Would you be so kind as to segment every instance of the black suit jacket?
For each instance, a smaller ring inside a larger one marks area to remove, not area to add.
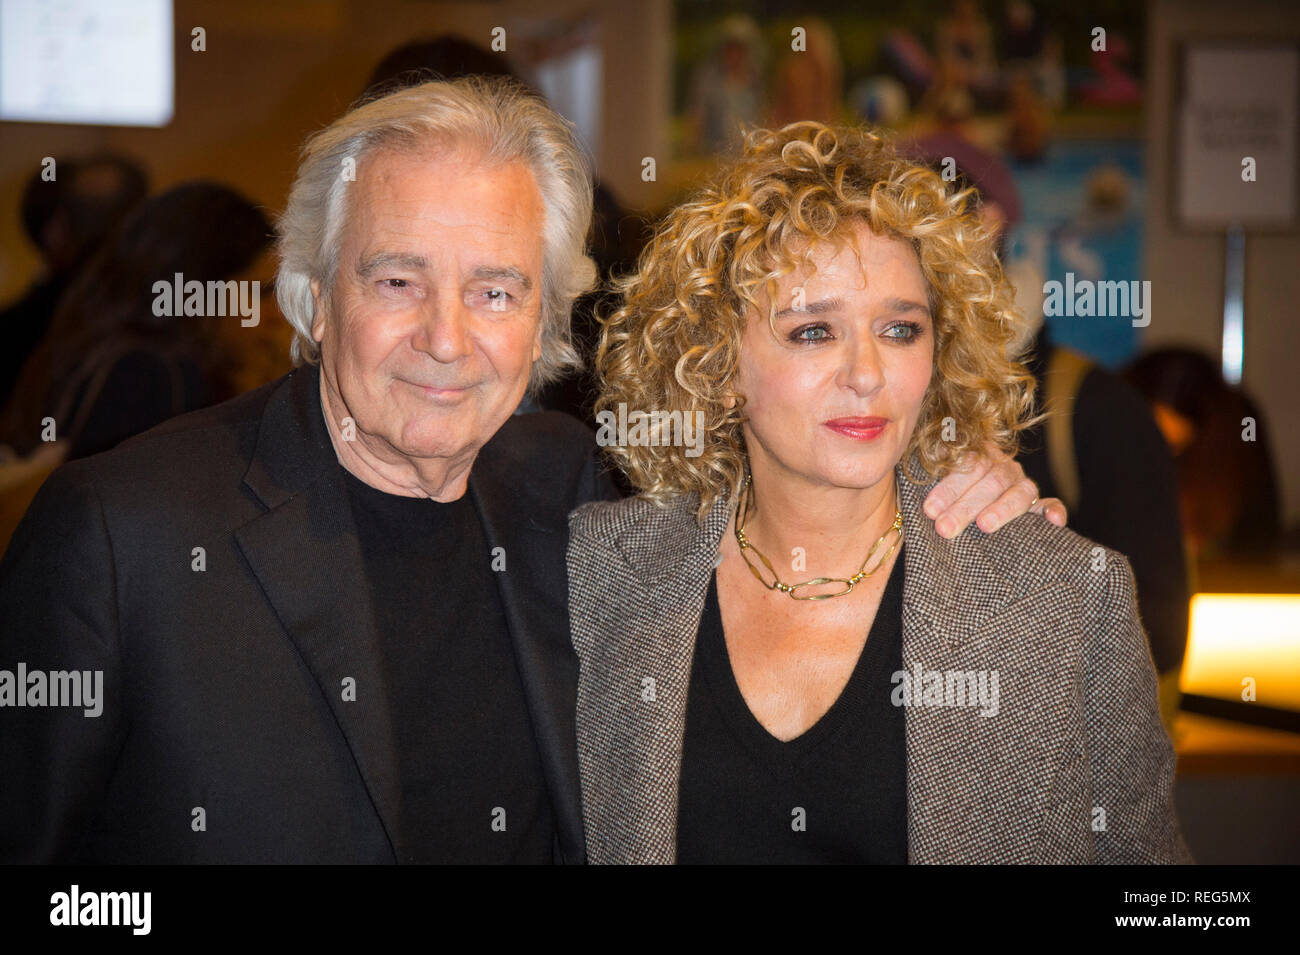
[[[106,453],[69,463],[54,473],[34,500],[0,567],[0,669],[103,671],[103,715],[88,718],[80,708],[0,708],[0,861],[389,863],[401,857],[393,731],[377,650],[376,622],[344,479],[321,415],[318,368],[306,366],[257,391],[166,423]],[[578,665],[569,640],[566,596],[567,515],[577,504],[614,493],[596,465],[591,432],[571,417],[547,413],[514,417],[481,449],[468,486],[491,548],[504,547],[507,568],[497,576],[557,827],[556,861],[581,862],[584,857],[574,722]],[[343,698],[348,679],[355,681],[355,701]],[[412,580],[410,586],[446,586],[447,582]]]

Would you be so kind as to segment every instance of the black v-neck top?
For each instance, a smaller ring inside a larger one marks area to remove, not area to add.
[[[677,858],[679,863],[850,863],[907,864],[906,757],[903,708],[891,704],[892,674],[902,669],[902,595],[905,559],[901,547],[863,650],[843,692],[821,719],[798,737],[785,743],[770,735],[749,710],[732,671],[721,620],[715,577],[711,579],[695,649],[690,679],[678,816]]]

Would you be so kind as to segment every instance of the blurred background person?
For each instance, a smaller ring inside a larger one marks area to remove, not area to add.
[[[1050,109],[1062,109],[1066,100],[1066,80],[1059,35],[1048,30],[1046,21],[1027,0],[1008,0],[1004,9],[1004,18],[999,36],[998,49],[1005,75],[1010,82],[1017,78],[1024,78],[1030,81],[1030,91]]]
[[[178,186],[142,203],[79,278],[60,305],[47,335],[25,366],[4,420],[4,441],[20,454],[29,451],[41,440],[42,418],[53,417],[70,459],[100,452],[173,416],[200,408],[232,395],[231,372],[238,362],[217,330],[217,323],[241,321],[238,316],[156,316],[154,283],[183,275],[185,282],[227,281],[245,272],[272,243],[272,227],[264,215],[238,192],[216,183],[196,182]]]
[[[83,159],[55,159],[52,180],[44,178],[45,166],[34,171],[23,189],[20,212],[24,232],[40,252],[42,260],[39,273],[20,297],[0,311],[0,331],[7,345],[0,353],[0,408],[8,401],[24,363],[47,332],[60,298],[104,239],[145,196],[148,189],[148,174],[135,160],[123,155],[103,153]]]
[[[1219,558],[1252,563],[1268,562],[1275,558],[1280,541],[1280,501],[1268,431],[1260,409],[1242,390],[1227,384],[1216,361],[1197,351],[1184,348],[1162,348],[1141,356],[1125,370],[1125,377],[1150,403],[1154,416],[1176,462],[1182,520],[1192,561]]]
[[[1026,74],[1015,74],[1010,78],[1007,88],[1006,110],[1007,126],[1004,139],[1006,151],[1016,160],[1023,163],[1036,162],[1042,160],[1048,147],[1050,124],[1049,115],[1034,89],[1031,78]]]
[[[696,152],[712,154],[726,153],[738,149],[742,138],[742,127],[758,122],[762,111],[764,50],[762,36],[755,22],[749,16],[737,15],[726,18],[719,24],[713,54],[703,59],[692,77],[688,103],[691,131],[688,138]]]
[[[940,127],[953,128],[965,123],[971,118],[975,110],[975,101],[960,63],[954,59],[941,58],[936,61],[934,82],[921,98],[918,104],[918,112],[932,117]]]
[[[842,108],[843,66],[833,31],[822,19],[811,19],[801,24],[805,30],[805,48],[801,50],[787,48],[776,68],[771,106],[768,115],[768,127],[779,128],[794,122],[808,120],[830,123],[838,123]]]
[[[232,189],[208,181],[180,185],[138,205],[83,269],[62,298],[45,334],[24,363],[9,401],[0,413],[0,552],[47,474],[64,461],[100,452],[175,415],[202,408],[288,371],[288,344],[276,311],[262,316],[257,327],[242,327],[240,316],[155,316],[155,282],[170,283],[179,272],[185,281],[261,280],[262,305],[272,299],[271,224],[253,204]],[[45,419],[53,419],[53,441]]]
[[[967,89],[981,106],[995,105],[999,97],[1001,82],[996,63],[992,29],[976,0],[954,0],[948,15],[940,20],[936,27],[936,58],[949,80]]]
[[[405,43],[386,54],[371,73],[362,96],[364,101],[378,98],[403,88],[438,78],[452,79],[472,74],[488,76],[507,76],[522,82],[504,54],[492,52],[462,37],[452,34],[443,34]]]

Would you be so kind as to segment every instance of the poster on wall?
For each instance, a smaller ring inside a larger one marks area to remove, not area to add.
[[[775,16],[764,3],[676,0],[673,135],[675,167],[663,202],[681,201],[720,158],[738,151],[743,129],[808,120],[885,128],[914,157],[935,166],[951,156],[960,175],[1000,210],[1005,229],[1003,259],[1019,292],[1018,305],[1045,323],[1054,342],[1080,350],[1107,367],[1119,367],[1136,355],[1146,316],[1043,308],[1045,284],[1068,289],[1105,282],[1142,286],[1144,174],[1145,8],[1142,4],[1110,3],[1083,12],[1068,6],[1015,2],[985,5],[923,0],[889,9],[849,0],[824,0]]]

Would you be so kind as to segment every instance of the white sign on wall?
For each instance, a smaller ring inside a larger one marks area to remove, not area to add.
[[[1190,228],[1295,228],[1298,218],[1297,118],[1300,111],[1300,50],[1293,46],[1260,44],[1237,46],[1190,45],[1184,50],[1182,99],[1179,104],[1177,141],[1178,145],[1177,210],[1182,224]]]
[[[142,126],[165,126],[173,114],[173,21],[171,0],[0,0],[0,120]]]

